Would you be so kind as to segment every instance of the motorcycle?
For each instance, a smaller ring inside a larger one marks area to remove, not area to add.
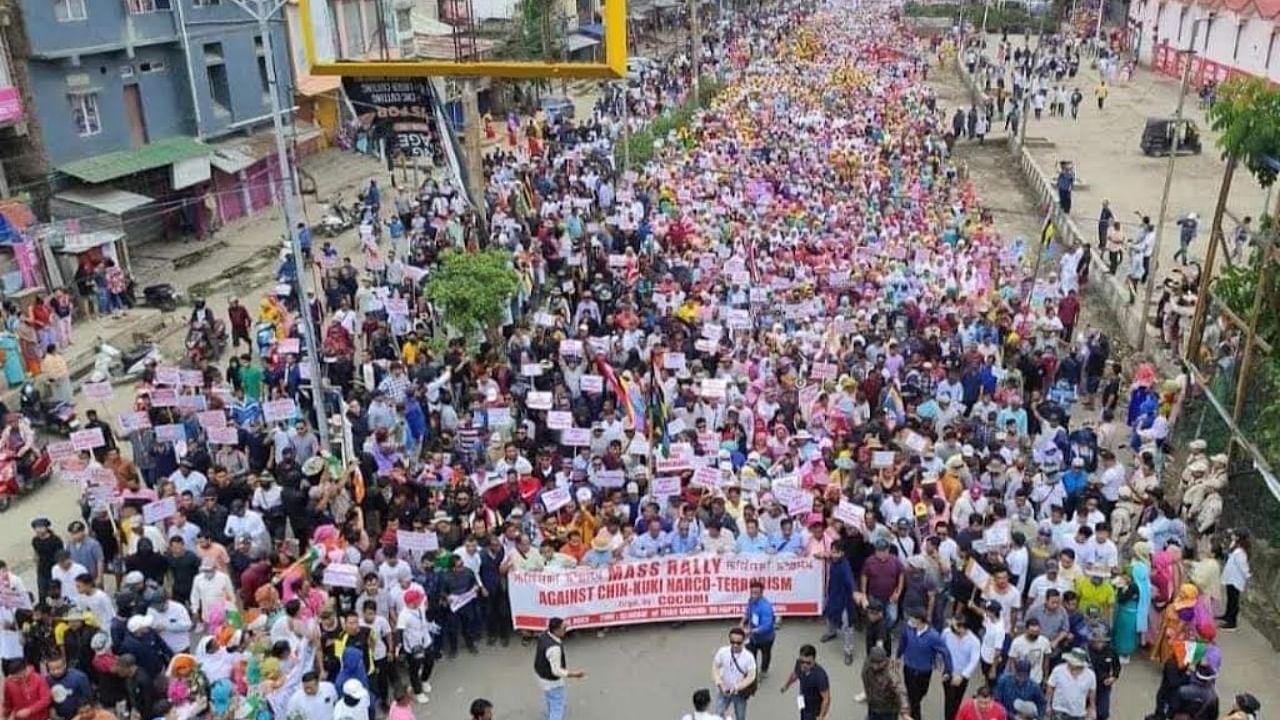
[[[227,340],[227,334],[224,324],[219,320],[213,320],[212,325],[199,321],[191,322],[186,340],[187,355],[193,365],[202,360],[209,360],[219,357],[222,353]]]
[[[27,469],[25,478],[20,471],[20,463],[16,453],[8,449],[0,450],[0,512],[6,511],[14,498],[44,484],[51,477],[52,461],[46,447],[40,449]]]
[[[146,343],[136,347],[128,352],[124,352],[106,343],[100,343],[88,381],[96,383],[111,381],[129,381],[140,377],[149,361],[162,362],[163,358],[158,346],[154,343]]]
[[[335,196],[333,200],[323,207],[323,213],[318,223],[312,227],[314,233],[323,237],[334,237],[354,227],[356,214],[343,207],[340,196]]]
[[[34,383],[30,382],[24,384],[20,392],[21,413],[38,429],[67,436],[80,428],[80,422],[76,415],[74,403],[46,401]]]
[[[147,286],[143,290],[143,295],[146,305],[160,309],[166,312],[172,312],[177,308],[181,295],[169,282]]]

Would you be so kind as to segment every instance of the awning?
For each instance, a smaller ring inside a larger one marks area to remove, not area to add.
[[[78,254],[97,247],[111,244],[126,238],[126,234],[121,231],[102,230],[98,231],[64,235],[62,245],[54,249],[58,252],[64,254]]]
[[[305,97],[312,97],[328,93],[337,90],[341,84],[341,78],[329,76],[316,76],[302,73],[297,79],[295,85],[295,92],[299,95]]]
[[[582,25],[576,30],[576,33],[597,39],[598,40],[603,40],[603,35],[604,31],[602,23],[592,23],[588,24]]]
[[[143,195],[116,189],[92,187],[81,187],[60,192],[55,195],[54,199],[89,207],[104,213],[121,216],[130,211],[151,203],[153,199]]]
[[[568,52],[574,52],[601,44],[601,40],[576,33],[568,36],[565,41],[565,46]]]
[[[216,149],[210,157],[210,164],[215,168],[224,173],[233,175],[258,162],[257,158],[233,148]]]
[[[180,161],[208,155],[211,149],[194,138],[187,136],[176,136],[155,141],[135,149],[114,152],[75,161],[57,168],[61,172],[90,183],[100,183],[145,171],[168,166]]]

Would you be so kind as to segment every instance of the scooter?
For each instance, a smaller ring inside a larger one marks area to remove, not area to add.
[[[81,423],[77,417],[74,403],[68,402],[53,403],[45,401],[35,383],[27,382],[20,391],[20,403],[22,414],[38,429],[66,436],[79,429]]]
[[[334,237],[354,227],[354,215],[343,207],[340,197],[336,195],[324,208],[324,212],[320,220],[313,228],[314,233],[323,237]]]
[[[154,343],[145,343],[126,353],[106,343],[100,343],[88,381],[96,383],[111,381],[131,381],[141,376],[148,362],[153,360],[159,363],[163,360],[159,347]]]
[[[194,366],[201,360],[209,360],[219,357],[222,353],[226,343],[227,337],[225,326],[219,320],[214,320],[211,326],[199,321],[191,323],[186,340],[187,355]]]
[[[10,450],[0,451],[0,512],[6,511],[14,498],[46,483],[51,476],[52,460],[46,448],[40,448],[35,459],[28,469],[27,477],[22,477],[19,471],[19,463],[16,454]]]

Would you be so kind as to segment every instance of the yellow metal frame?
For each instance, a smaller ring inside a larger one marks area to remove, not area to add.
[[[433,60],[326,62],[317,59],[311,17],[311,0],[299,0],[301,35],[310,74],[318,76],[377,77],[399,78],[433,76],[474,77],[619,79],[625,76],[627,56],[627,0],[607,0],[602,2],[605,52],[605,63],[482,62],[452,62]]]

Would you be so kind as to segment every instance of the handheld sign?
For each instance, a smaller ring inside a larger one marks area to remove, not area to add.
[[[171,496],[144,505],[142,509],[144,523],[150,525],[162,522],[177,513],[176,497]]]
[[[90,429],[82,430],[71,433],[70,438],[73,448],[77,451],[91,450],[105,445],[105,440],[102,432],[100,428],[92,428]]]

